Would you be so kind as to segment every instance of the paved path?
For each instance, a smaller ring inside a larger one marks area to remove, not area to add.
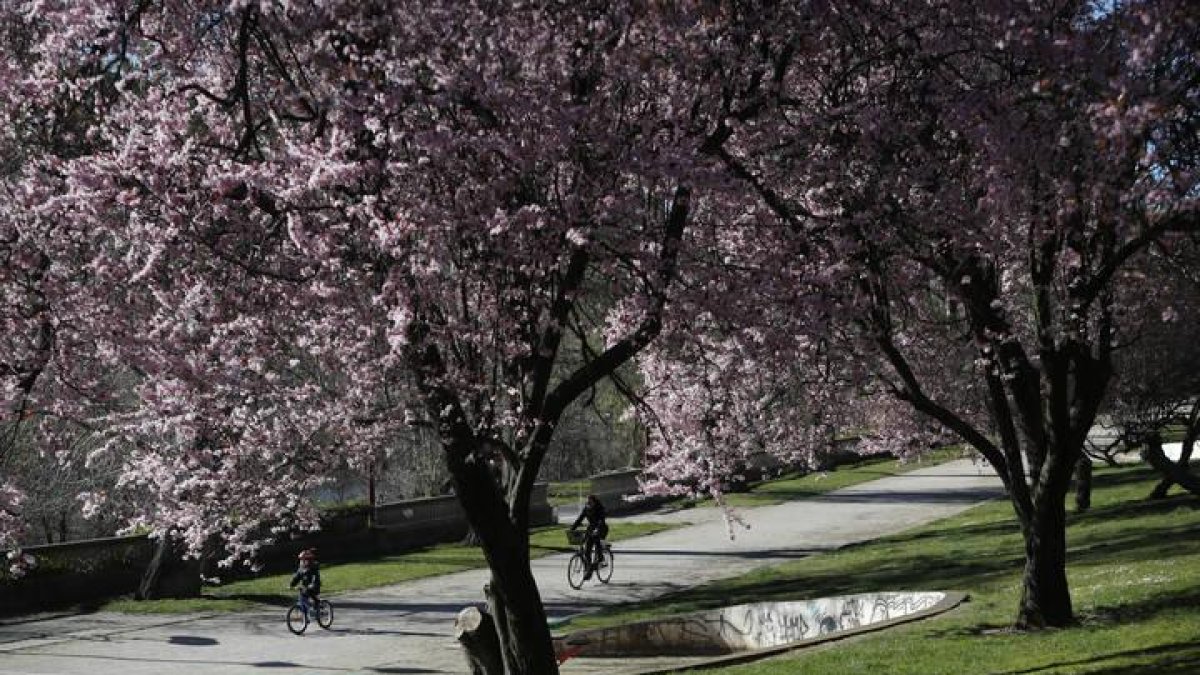
[[[151,617],[106,613],[0,624],[0,674],[113,675],[216,675],[277,672],[304,673],[463,673],[466,665],[451,632],[453,618],[462,607],[478,602],[487,572],[479,570],[410,582],[390,587],[331,596],[337,611],[334,630],[325,632],[313,626],[304,637],[293,637],[284,626],[282,609],[215,615]],[[736,538],[728,538],[729,527],[716,509],[697,509],[640,517],[691,522],[691,526],[615,544],[616,571],[610,586],[587,585],[580,591],[571,590],[565,580],[566,555],[550,556],[534,561],[534,569],[551,621],[612,603],[645,598],[858,541],[889,534],[953,514],[1002,492],[994,475],[965,459],[844,489],[813,499],[742,511],[748,530],[735,526]],[[564,672],[618,672],[613,664],[600,664],[579,658],[566,664]]]

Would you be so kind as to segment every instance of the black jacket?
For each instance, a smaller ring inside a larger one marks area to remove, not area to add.
[[[607,533],[606,514],[602,503],[596,502],[594,506],[590,503],[585,505],[583,509],[574,523],[571,529],[576,529],[586,519],[588,523],[588,529],[598,531],[603,530]]]
[[[321,588],[321,579],[318,564],[312,563],[306,568],[298,569],[291,581],[289,587],[295,587],[298,583],[312,595],[319,595]]]

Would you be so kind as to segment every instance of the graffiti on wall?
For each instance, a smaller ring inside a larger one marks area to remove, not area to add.
[[[703,612],[580,632],[558,640],[560,651],[572,650],[583,656],[683,655],[713,655],[780,646],[808,639],[835,634],[906,616],[932,608],[946,596],[942,592],[864,594],[800,601],[747,604]]]

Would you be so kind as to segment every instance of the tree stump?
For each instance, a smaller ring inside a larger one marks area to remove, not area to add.
[[[496,628],[492,617],[486,609],[474,606],[463,609],[458,615],[455,622],[455,637],[464,648],[472,675],[504,675],[504,667]]]
[[[1089,510],[1091,503],[1093,465],[1091,459],[1085,453],[1078,461],[1075,468],[1075,500],[1076,512],[1083,513]]]

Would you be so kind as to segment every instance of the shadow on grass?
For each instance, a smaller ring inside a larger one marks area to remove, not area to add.
[[[205,599],[218,602],[227,601],[231,603],[241,601],[249,602],[266,605],[288,606],[296,602],[296,596],[291,594],[285,595],[281,594],[263,593],[228,593],[230,594],[212,595],[204,596]]]
[[[477,565],[483,562],[482,554],[475,548],[464,548],[460,550],[452,550],[441,552],[430,550],[421,551],[401,557],[390,557],[381,559],[377,561],[363,561],[367,565],[390,564],[433,564],[456,565]]]
[[[1029,669],[1005,671],[996,675],[1022,675],[1057,672],[1061,669],[1070,667],[1080,670],[1074,671],[1094,675],[1129,675],[1146,673],[1191,674],[1196,673],[1200,664],[1200,639],[1191,641],[1173,643],[1140,649],[1098,654],[1090,658],[1071,661],[1057,662]],[[1104,666],[1103,662],[1117,659],[1137,661],[1135,663]],[[1094,664],[1095,668],[1087,667]]]
[[[1200,605],[1200,590],[1189,593],[1163,593],[1137,601],[1102,606],[1077,614],[1078,625],[1087,628],[1101,628],[1118,626],[1152,620],[1162,613],[1174,611],[1184,607],[1192,607]],[[935,638],[952,638],[975,637],[998,634],[1008,634],[1013,632],[1011,623],[980,623],[967,626],[962,626],[938,630],[930,630],[928,636]],[[1055,664],[1051,666],[1043,666],[1038,669],[1044,669],[1062,666],[1068,664]],[[1040,672],[1037,669],[1017,672]],[[1115,654],[1103,658],[1116,658]],[[1200,648],[1200,637],[1196,645]]]
[[[1101,533],[1089,536],[1077,536],[1068,551],[1068,565],[1083,563],[1123,564],[1161,560],[1200,552],[1200,544],[1197,540],[1197,526],[1185,525],[1149,528],[1133,536],[1114,537]]]
[[[892,535],[871,541],[859,542],[843,547],[843,551],[875,545],[879,543],[896,544],[906,544],[924,540],[951,539],[956,539],[973,536],[985,536],[990,537],[1010,535],[1020,537],[1020,528],[1016,520],[997,520],[986,522],[955,527],[941,527],[937,529],[923,529],[907,533]]]
[[[362,612],[383,612],[399,616],[428,615],[429,621],[439,626],[445,627],[447,618],[455,616],[464,608],[463,602],[430,603],[391,601],[374,601],[359,600],[336,602],[336,609],[350,609]],[[543,603],[547,618],[553,619],[572,615],[594,608],[591,604],[585,602],[565,601]],[[408,633],[420,635],[422,633]],[[438,633],[439,636],[447,633]]]
[[[809,573],[801,576],[773,575],[757,580],[730,584],[722,583],[683,591],[654,600],[653,607],[669,606],[672,613],[706,609],[730,604],[730,597],[736,597],[738,602],[751,602],[832,596],[883,590],[940,590],[971,587],[1008,576],[1014,568],[1022,563],[1022,559],[992,555],[968,557],[948,554],[944,556],[932,555],[910,556],[890,561],[885,569],[876,560],[842,566],[815,574]],[[613,612],[620,612],[646,605],[632,603],[615,607]]]
[[[1010,580],[1024,565],[1021,541],[1014,522],[1001,521],[866,543],[842,549],[843,561],[827,570],[802,572],[788,570],[682,591],[654,601],[654,606],[670,605],[673,613],[727,605],[730,597],[746,602],[832,596],[883,590],[934,590],[983,588]],[[1117,537],[1084,537],[1085,546],[1072,546],[1068,555],[1069,564],[1125,564],[1142,561],[1156,561],[1200,551],[1195,525],[1184,525],[1143,529],[1132,535]],[[1105,610],[1117,622],[1139,620],[1185,601],[1200,604],[1200,596],[1194,598],[1175,595]],[[921,552],[912,552],[913,546],[888,554],[884,552],[864,560],[854,560],[853,550],[912,542],[924,539]],[[617,613],[648,606],[632,602],[603,613]],[[997,534],[1013,535],[1011,542],[997,542]],[[972,627],[976,631],[1004,627]],[[960,543],[951,549],[947,542]]]
[[[999,488],[965,488],[943,490],[936,492],[913,491],[863,492],[825,492],[801,489],[748,493],[744,497],[750,499],[768,499],[786,501],[805,499],[823,503],[847,504],[854,503],[905,504],[972,504],[1002,496],[1003,490]]]
[[[1069,513],[1070,523],[1086,524],[1090,522],[1126,520],[1169,513],[1182,509],[1187,510],[1194,510],[1200,507],[1200,499],[1188,494],[1180,494],[1160,499],[1125,502],[1096,507],[1082,514],[1076,513]]]
[[[1149,620],[1164,612],[1170,612],[1180,608],[1200,606],[1200,589],[1187,593],[1162,593],[1153,595],[1142,600],[1098,607],[1082,616],[1083,621],[1089,624],[1102,626],[1107,624],[1116,625]],[[1200,635],[1197,640],[1200,645]]]
[[[699,549],[650,549],[630,548],[626,549],[614,548],[615,552],[625,558],[634,558],[642,556],[656,556],[698,558],[707,557],[716,559],[729,558],[748,560],[778,559],[783,560],[806,558],[814,554],[828,551],[828,548],[815,548],[763,549],[747,551],[711,551]]]
[[[1115,523],[1124,520],[1138,519],[1148,515],[1167,514],[1182,508],[1190,510],[1200,508],[1200,501],[1190,494],[1181,494],[1158,500],[1127,501],[1095,507],[1083,514],[1068,512],[1069,523],[1073,526],[1083,526],[1103,522]],[[1010,535],[1019,536],[1020,530],[1019,525],[1012,517],[982,523],[950,528],[926,529],[904,534],[889,536],[876,541],[896,543],[907,543],[951,537]],[[1096,488],[1143,482],[1156,477],[1158,473],[1150,469],[1131,470],[1126,468],[1118,471],[1099,476],[1095,480]],[[846,547],[869,546],[876,542],[864,542]],[[963,495],[952,495],[947,500],[961,500]],[[1074,537],[1087,536],[1086,534],[1073,533]],[[1000,498],[1003,492],[997,491],[995,497]]]
[[[1099,488],[1117,486],[1146,481],[1158,476],[1157,471],[1147,465],[1133,467],[1125,466],[1113,467],[1097,466],[1093,478],[1093,486]]]

